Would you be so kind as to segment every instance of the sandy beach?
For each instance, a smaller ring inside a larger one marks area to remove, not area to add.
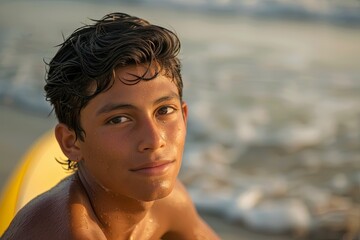
[[[53,127],[55,122],[52,118],[45,115],[27,113],[24,111],[18,110],[9,106],[2,105],[0,108],[0,149],[1,153],[0,162],[0,187],[3,188],[8,178],[19,163],[22,157],[35,141],[43,134],[48,131]]]

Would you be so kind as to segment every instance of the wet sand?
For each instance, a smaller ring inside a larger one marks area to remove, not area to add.
[[[33,143],[43,134],[54,126],[55,122],[52,118],[45,115],[33,114],[18,110],[13,107],[5,106],[0,106],[0,150],[1,154],[0,159],[0,188],[3,188],[9,176],[19,163],[22,157]]]

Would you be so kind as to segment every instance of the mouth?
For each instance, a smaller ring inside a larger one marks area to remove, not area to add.
[[[166,160],[162,161],[158,161],[146,163],[132,169],[129,170],[132,172],[133,172],[145,175],[162,175],[168,172],[168,170],[172,167],[175,162],[175,160],[169,161],[170,160]]]

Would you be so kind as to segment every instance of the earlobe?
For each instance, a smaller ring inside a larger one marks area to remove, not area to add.
[[[56,125],[55,130],[55,136],[60,147],[67,158],[73,161],[77,161],[81,160],[81,153],[80,149],[78,145],[78,141],[76,137],[75,131],[70,129],[68,126],[62,123],[60,123]]]

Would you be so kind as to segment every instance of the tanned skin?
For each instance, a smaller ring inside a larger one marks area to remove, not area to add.
[[[161,73],[152,81],[141,81],[134,85],[127,85],[119,80],[143,75],[144,73],[153,75],[152,71],[147,72],[147,65],[134,65],[116,69],[114,76],[115,80],[111,88],[92,99],[81,111],[81,124],[85,132],[83,141],[76,137],[75,132],[60,122],[56,127],[55,134],[60,146],[67,157],[78,161],[78,169],[74,174],[62,181],[52,189],[36,198],[20,210],[1,239],[39,239],[78,239],[111,240],[134,239],[144,240],[149,239],[193,239],[220,239],[199,216],[186,190],[177,178],[181,163],[186,134],[186,127],[188,110],[186,103],[180,100],[177,88],[171,78]]]

